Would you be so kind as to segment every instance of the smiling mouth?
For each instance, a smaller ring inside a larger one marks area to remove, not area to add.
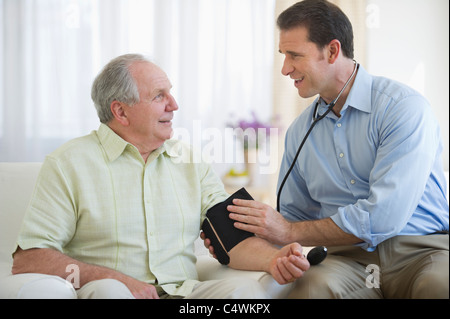
[[[299,85],[304,79],[304,77],[296,79],[294,81],[295,86]]]

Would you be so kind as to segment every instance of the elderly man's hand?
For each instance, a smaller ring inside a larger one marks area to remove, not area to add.
[[[281,248],[274,256],[269,266],[269,272],[279,284],[285,284],[290,283],[303,276],[304,272],[308,270],[310,266],[309,262],[302,253],[302,248],[300,244],[296,243],[292,243]]]

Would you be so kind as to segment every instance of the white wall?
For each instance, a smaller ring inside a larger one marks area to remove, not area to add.
[[[449,0],[368,0],[366,24],[368,28],[367,35],[366,68],[371,74],[386,76],[407,84],[419,91],[429,100],[440,122],[444,143],[443,161],[445,170],[449,170],[449,31]]]

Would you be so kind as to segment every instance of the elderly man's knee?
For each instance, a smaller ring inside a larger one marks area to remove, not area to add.
[[[22,299],[76,299],[77,297],[76,291],[70,283],[60,277],[43,275],[39,275],[39,277],[33,280],[31,280],[22,285],[20,289],[17,294],[17,298]],[[14,275],[17,276],[23,276],[21,275]]]
[[[117,280],[111,279],[103,279],[90,282],[84,285],[78,292],[78,297],[81,299],[133,299],[134,297],[126,285],[121,282]]]
[[[230,294],[230,298],[235,299],[265,299],[269,298],[266,291],[258,280],[249,278],[237,278],[229,281],[230,286],[234,287]]]

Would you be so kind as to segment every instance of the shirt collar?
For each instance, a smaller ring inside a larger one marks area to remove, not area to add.
[[[371,100],[372,78],[370,74],[361,66],[360,66],[353,85],[350,91],[346,101],[341,111],[341,115],[345,112],[348,107],[351,107],[367,113],[371,113]],[[324,100],[319,97],[314,103],[318,103],[318,114],[322,114],[325,113],[328,107]],[[327,116],[336,116],[331,113]]]
[[[113,161],[117,159],[125,150],[127,146],[133,148],[139,153],[136,147],[123,139],[118,135],[107,125],[102,123],[99,128],[97,132],[98,138],[104,149],[109,161]],[[171,157],[177,157],[181,156],[182,151],[180,145],[174,140],[167,140],[163,145],[154,151],[152,153],[147,161],[148,162],[156,158],[161,154],[165,153]]]
[[[110,128],[106,125],[102,123],[99,128],[97,132],[98,137],[100,142],[104,149],[109,161],[113,161],[119,157],[122,154],[129,143],[124,140],[118,135]]]
[[[164,150],[169,156],[174,158],[182,156],[183,154],[182,144],[177,140],[172,139],[170,140],[166,140],[162,147]]]
[[[349,106],[355,108],[364,112],[371,113],[371,100],[372,80],[372,76],[360,65],[359,69],[357,74],[353,85],[347,98],[346,105],[345,107]]]

